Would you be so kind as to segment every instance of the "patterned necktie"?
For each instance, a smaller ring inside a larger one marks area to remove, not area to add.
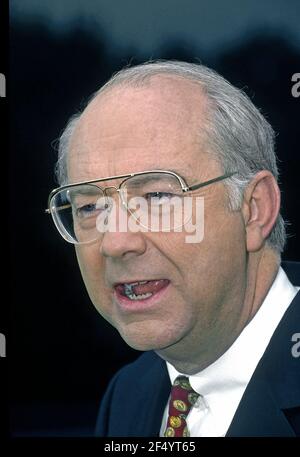
[[[172,387],[171,393],[171,397],[169,403],[169,413],[166,430],[164,434],[165,437],[183,437],[190,436],[186,421],[188,415],[190,410],[196,402],[199,396],[192,388],[187,377],[183,376],[178,376],[175,380]]]

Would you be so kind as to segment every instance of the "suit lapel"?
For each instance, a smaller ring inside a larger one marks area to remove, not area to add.
[[[300,359],[293,357],[291,349],[293,344],[291,340],[293,334],[299,332],[300,312],[300,291],[299,291],[284,316],[276,330],[247,387],[226,436],[295,436],[297,432],[293,428],[288,419],[289,411],[296,411],[300,406]]]
[[[289,423],[285,415],[274,398],[268,384],[262,380],[257,380],[250,383],[243,397],[232,422],[226,435],[230,437],[236,436],[251,437],[266,436],[270,437],[275,436],[295,436],[295,433]]]
[[[137,415],[131,425],[130,436],[159,436],[160,429],[164,410],[170,393],[171,388],[170,381],[165,362],[153,353],[156,360],[147,373],[144,373],[140,380],[138,389],[136,393],[136,399],[139,406]]]

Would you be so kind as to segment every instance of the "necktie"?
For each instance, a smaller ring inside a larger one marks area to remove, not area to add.
[[[199,396],[192,388],[187,377],[183,376],[178,376],[175,380],[172,387],[171,393],[171,397],[169,403],[169,413],[166,430],[164,434],[165,437],[183,437],[190,436],[186,421],[186,419],[191,409],[196,402]]]

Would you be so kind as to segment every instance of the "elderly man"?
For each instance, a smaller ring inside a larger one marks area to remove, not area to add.
[[[132,364],[121,369],[112,380],[101,404],[96,432],[100,436],[292,436],[300,435],[300,361],[292,348],[300,328],[300,295],[280,265],[286,230],[280,212],[280,193],[277,182],[278,173],[274,151],[274,131],[245,94],[206,66],[163,60],[122,70],[97,92],[83,112],[72,118],[61,137],[57,170],[61,186],[49,195],[49,210],[62,237],[74,244],[83,278],[92,301],[99,313],[115,327],[129,346],[145,352]],[[187,236],[193,227],[198,228],[198,236],[191,240]],[[171,217],[160,224],[165,213]]]

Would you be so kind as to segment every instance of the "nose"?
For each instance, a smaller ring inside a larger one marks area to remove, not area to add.
[[[146,250],[146,242],[145,238],[141,232],[113,232],[107,231],[103,236],[100,246],[100,254],[107,258],[109,257],[114,258],[122,258],[124,259],[129,257],[142,255]]]
[[[104,233],[101,241],[100,248],[100,254],[105,257],[116,258],[122,258],[124,259],[128,257],[141,255],[145,252],[146,248],[146,240],[141,232],[130,232],[127,226],[127,231],[109,230]],[[118,198],[118,203],[115,207],[116,210],[121,211],[122,215],[128,214],[127,210],[121,203]],[[114,188],[119,194],[119,190],[115,186],[110,186],[105,189],[105,194],[108,189]],[[112,217],[117,216],[113,214]]]

